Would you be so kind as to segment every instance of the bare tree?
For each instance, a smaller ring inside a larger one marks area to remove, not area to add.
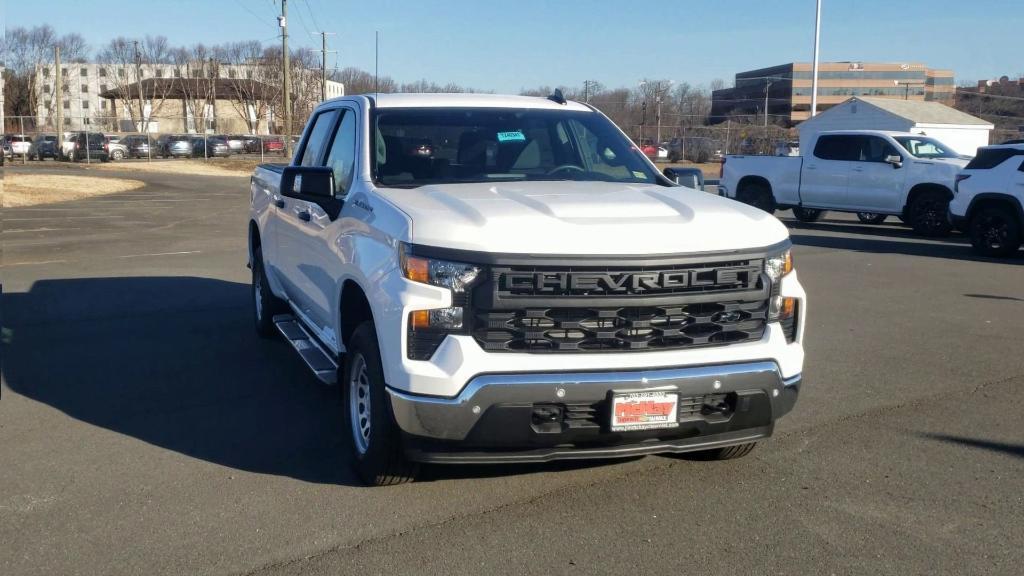
[[[256,134],[259,130],[260,123],[268,118],[270,108],[280,97],[282,84],[279,80],[278,68],[273,68],[278,62],[267,60],[262,45],[256,41],[242,41],[221,46],[218,52],[222,61],[229,65],[227,82],[232,88],[230,99],[232,106],[245,122],[249,133]]]
[[[165,36],[147,36],[141,40],[123,37],[113,38],[97,55],[97,61],[101,64],[100,73],[115,90],[123,109],[128,110],[133,129],[145,132],[149,132],[149,125],[154,114],[162,108],[170,89],[170,83],[161,80],[169,71],[168,66],[171,61],[171,49]],[[143,81],[147,75],[157,80],[148,82]]]
[[[201,124],[204,132],[208,123],[212,124],[214,118],[213,101],[214,96],[211,76],[215,76],[216,72],[213,59],[214,51],[200,43],[188,48],[178,48],[171,51],[173,83],[176,94],[180,94],[183,107],[182,113],[185,118],[184,127],[186,132],[197,132]]]
[[[390,76],[381,76],[375,80],[374,75],[360,69],[350,67],[342,70],[333,75],[337,81],[344,83],[347,94],[368,94],[376,92],[387,93],[396,91],[396,83]]]
[[[83,37],[77,33],[59,36],[51,26],[43,25],[31,28],[15,27],[8,29],[3,39],[5,74],[5,114],[12,116],[36,116],[41,106],[48,116],[56,106],[56,90],[52,89],[49,94],[43,94],[41,103],[38,96],[40,92],[38,84],[46,78],[46,71],[51,78],[54,73],[51,63],[54,56],[54,47],[61,46],[63,62],[82,62],[88,58],[89,48]]]

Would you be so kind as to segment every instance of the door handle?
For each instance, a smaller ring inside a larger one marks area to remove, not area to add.
[[[816,165],[810,165],[806,166],[807,171],[808,170],[816,170]]]
[[[863,168],[862,168],[856,167],[858,168],[852,168],[852,171],[857,172],[862,172],[864,171]]]
[[[311,220],[311,215],[309,211],[305,210],[303,210],[297,214],[298,218],[303,221],[308,222]]]
[[[285,207],[285,203],[283,199],[277,199],[274,201],[274,205],[278,208],[283,208]]]

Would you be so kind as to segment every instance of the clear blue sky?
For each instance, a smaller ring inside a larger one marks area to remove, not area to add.
[[[293,44],[319,48],[319,39],[308,32],[324,29],[338,34],[329,38],[330,48],[341,51],[328,61],[332,67],[356,66],[372,72],[374,61],[374,30],[381,31],[381,72],[403,82],[424,78],[442,83],[450,81],[484,90],[511,92],[541,85],[581,85],[586,78],[600,81],[609,87],[632,86],[645,77],[704,84],[715,78],[730,80],[735,72],[793,61],[810,61],[813,38],[814,0],[663,0],[656,2],[596,0],[359,0],[289,0],[289,29]],[[958,82],[1024,73],[1024,48],[1021,44],[1024,0],[824,0],[821,60],[918,61],[933,67],[954,69]],[[116,36],[166,35],[173,44],[214,43],[245,39],[275,41],[280,0],[133,0],[105,5],[78,0],[5,1],[6,26],[50,24],[60,33],[78,31],[95,47]]]

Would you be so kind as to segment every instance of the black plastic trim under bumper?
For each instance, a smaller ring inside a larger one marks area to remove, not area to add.
[[[413,448],[407,449],[407,456],[416,462],[442,464],[492,464],[539,463],[564,460],[628,458],[663,453],[682,453],[714,449],[757,441],[771,436],[774,425],[770,425],[707,436],[700,436],[659,441],[653,441],[637,444],[627,444],[595,448],[570,448],[562,447],[544,448],[519,451],[503,451],[497,452],[487,451],[473,452],[469,451],[433,452]]]

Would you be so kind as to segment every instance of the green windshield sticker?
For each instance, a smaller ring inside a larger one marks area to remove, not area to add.
[[[498,142],[526,141],[524,134],[520,131],[506,131],[504,132],[498,132],[497,135]]]

